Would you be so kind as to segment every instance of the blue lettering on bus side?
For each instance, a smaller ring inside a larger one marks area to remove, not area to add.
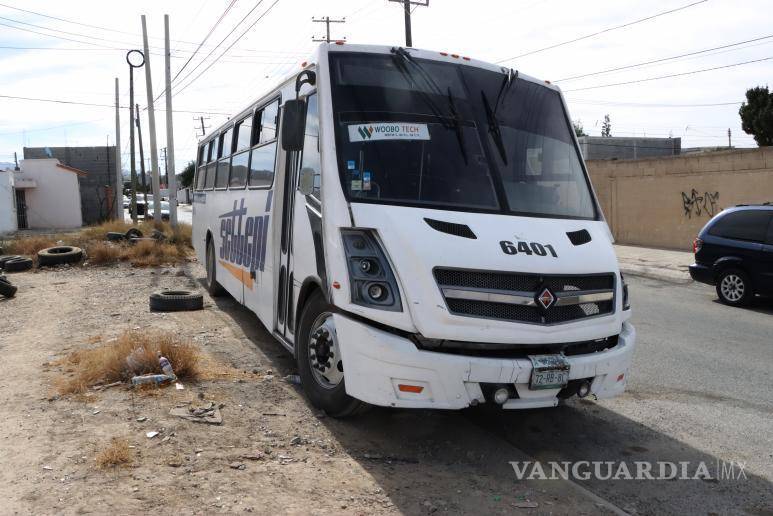
[[[221,259],[236,265],[243,266],[253,272],[257,270],[263,271],[265,266],[265,260],[267,244],[267,234],[270,214],[247,216],[248,209],[245,205],[245,201],[243,197],[239,202],[235,200],[231,211],[219,215],[221,243],[219,249],[219,255]],[[270,196],[266,204],[266,211],[270,210],[271,202]]]

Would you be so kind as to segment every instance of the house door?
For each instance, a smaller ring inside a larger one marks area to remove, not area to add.
[[[27,216],[27,210],[25,190],[18,189],[14,191],[16,194],[17,222],[17,226],[19,230],[28,229]]]

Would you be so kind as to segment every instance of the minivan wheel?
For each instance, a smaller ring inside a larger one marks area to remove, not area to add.
[[[342,358],[331,306],[325,300],[320,291],[315,291],[304,306],[299,323],[299,330],[296,335],[296,359],[302,386],[306,395],[314,406],[334,417],[344,417],[352,415],[363,409],[366,404],[346,394]]]
[[[716,283],[716,290],[720,301],[728,305],[735,306],[743,306],[749,304],[752,299],[754,294],[752,286],[748,276],[745,272],[739,269],[728,269],[721,272],[718,277]]]
[[[216,273],[216,260],[214,246],[211,239],[207,242],[206,253],[206,275],[207,273],[206,284],[208,293],[213,297],[218,297],[225,294],[225,289],[217,282]]]

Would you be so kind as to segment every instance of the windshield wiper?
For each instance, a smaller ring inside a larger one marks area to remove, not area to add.
[[[511,86],[515,83],[518,77],[518,71],[513,71],[511,67],[507,73],[499,90],[493,111],[490,105],[484,91],[481,90],[482,99],[488,122],[489,130],[493,138],[504,164],[507,165],[507,158],[506,151],[502,137],[500,125],[497,119],[497,113],[503,98],[506,98]]]
[[[391,50],[394,56],[402,58],[403,61],[396,60],[399,69],[410,81],[416,85],[418,93],[421,97],[428,105],[433,112],[441,121],[442,125],[446,128],[453,128],[455,132],[465,164],[469,165],[464,139],[462,124],[462,120],[456,108],[449,85],[447,96],[450,116],[443,114],[436,104],[425,91],[422,91],[405,63],[409,63],[417,70],[418,74],[424,81],[429,88],[437,95],[445,95],[429,73],[417,62],[413,58],[408,51],[401,47],[393,47]],[[452,122],[449,127],[448,120]]]

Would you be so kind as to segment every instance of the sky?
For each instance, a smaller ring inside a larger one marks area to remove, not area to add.
[[[9,162],[25,146],[112,145],[115,140],[114,79],[119,78],[120,105],[129,106],[127,50],[142,47],[140,15],[147,15],[154,98],[162,92],[164,77],[164,13],[170,16],[172,55],[173,96],[175,157],[178,173],[195,155],[203,115],[205,128],[218,126],[300,66],[316,44],[311,37],[324,35],[324,24],[312,22],[313,17],[345,18],[345,23],[331,24],[332,36],[353,43],[404,45],[403,11],[400,5],[386,0],[113,0],[109,2],[80,0],[0,0],[0,162]],[[587,134],[599,136],[604,115],[610,115],[613,136],[682,137],[682,147],[727,145],[727,130],[731,130],[733,147],[755,147],[754,138],[742,132],[738,110],[748,87],[768,85],[773,77],[773,0],[513,0],[429,0],[429,7],[417,6],[413,13],[413,47],[456,53],[500,64],[559,85],[565,94],[572,119],[581,122]],[[146,156],[150,155],[145,69],[135,71],[135,102],[139,104]],[[120,144],[125,169],[129,167],[129,108],[121,110]],[[166,146],[165,112],[156,110],[158,149]],[[19,97],[98,104],[91,106],[6,98]],[[155,105],[164,109],[164,96]]]

